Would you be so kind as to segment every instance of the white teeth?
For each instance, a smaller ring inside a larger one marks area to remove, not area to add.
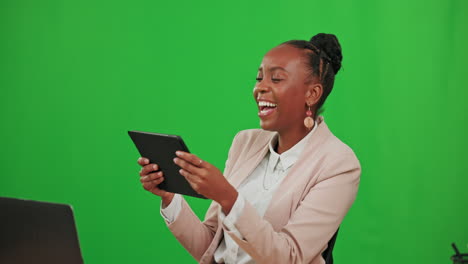
[[[274,107],[278,106],[276,104],[264,101],[261,101],[257,103],[259,104],[257,105],[262,106],[270,107]]]

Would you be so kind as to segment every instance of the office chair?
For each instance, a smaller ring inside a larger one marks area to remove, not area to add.
[[[326,264],[333,264],[333,257],[332,253],[338,233],[339,227],[333,236],[328,243],[328,246],[326,250],[322,253],[322,257],[324,258]]]

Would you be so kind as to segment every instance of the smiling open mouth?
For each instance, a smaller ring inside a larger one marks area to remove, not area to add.
[[[269,102],[263,101],[259,101],[258,105],[260,110],[258,114],[258,115],[262,117],[267,116],[275,112],[276,108],[277,108],[277,104]]]

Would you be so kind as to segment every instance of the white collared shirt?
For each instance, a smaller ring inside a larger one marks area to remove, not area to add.
[[[225,231],[231,231],[242,237],[234,224],[241,213],[245,203],[247,201],[255,208],[260,216],[264,216],[273,195],[282,180],[297,160],[307,141],[316,129],[317,125],[314,125],[314,128],[302,139],[291,148],[280,155],[273,149],[278,140],[278,133],[273,137],[269,143],[269,150],[263,159],[255,169],[240,185],[237,189],[239,194],[231,210],[227,216],[219,209],[218,216],[222,222],[229,230],[223,230],[224,238],[220,243],[214,254],[215,261],[219,264],[223,262],[227,264],[234,263],[248,264],[255,263],[251,257],[239,247]],[[181,209],[181,195],[176,194],[169,206],[161,210],[161,214],[165,219],[169,223],[175,220]]]

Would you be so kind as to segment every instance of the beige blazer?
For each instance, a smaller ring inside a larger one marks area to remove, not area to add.
[[[243,237],[238,237],[232,232],[228,232],[235,242],[258,263],[323,263],[322,253],[354,201],[357,193],[361,171],[360,163],[351,148],[334,136],[327,126],[321,115],[316,120],[318,126],[294,165],[275,192],[264,217],[260,217],[253,206],[247,201],[236,225]],[[181,210],[175,221],[167,225],[176,238],[199,263],[214,263],[214,253],[223,236],[223,225],[218,216],[220,205],[213,200],[202,223],[184,199]],[[269,149],[268,144],[275,132],[258,129],[242,130],[236,135],[230,148],[224,171],[224,175],[236,189],[240,184],[256,167],[264,157]]]

